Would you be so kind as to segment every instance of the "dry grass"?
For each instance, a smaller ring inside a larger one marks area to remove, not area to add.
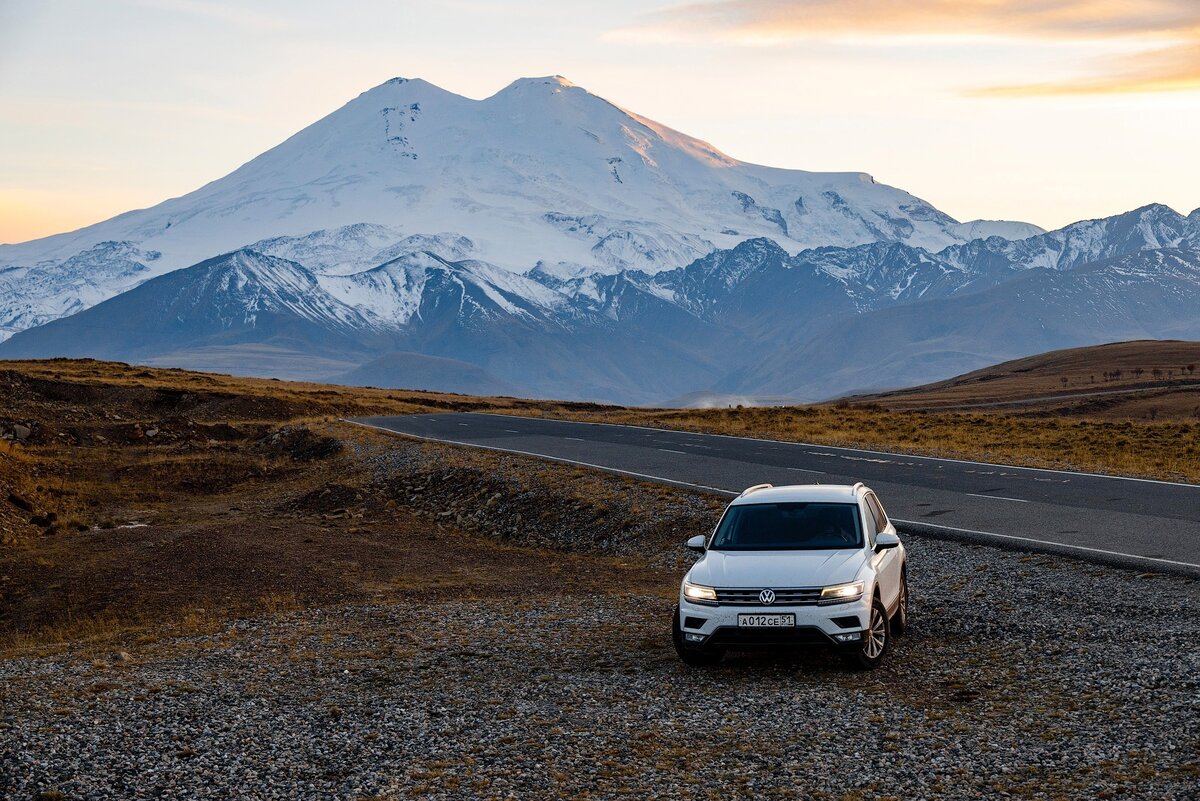
[[[165,396],[173,400],[185,396],[179,404],[195,420],[225,421],[232,418],[249,421],[325,419],[330,417],[441,411],[498,410],[540,410],[550,407],[569,406],[594,407],[594,404],[561,404],[512,398],[490,398],[430,392],[353,387],[229,376],[173,369],[144,367],[85,359],[0,361],[0,373],[13,373],[49,391],[54,400],[84,404],[102,399],[109,405],[94,411],[99,414],[120,412],[122,406],[134,406],[138,412],[152,412]]]
[[[1200,420],[1200,342],[1151,340],[1126,342],[1056,351],[1006,362],[928,385],[850,399],[855,402],[875,402],[894,410],[942,411],[985,404],[1014,413],[1060,416],[1083,416],[1113,420]]]
[[[647,585],[646,571],[600,555],[581,556],[503,542],[382,493],[367,457],[397,450],[394,438],[331,421],[340,415],[538,406],[532,402],[292,384],[86,362],[0,363],[0,433],[27,426],[33,433],[20,443],[0,441],[0,657],[81,642],[100,652],[161,629],[190,632],[210,630],[232,615],[267,613],[315,604],[441,597],[486,597],[512,586],[558,586],[560,592],[606,592]],[[468,476],[502,473],[481,454],[460,455],[452,449],[433,449],[432,463]]]

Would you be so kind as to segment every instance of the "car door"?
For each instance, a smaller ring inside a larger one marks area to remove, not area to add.
[[[902,563],[899,548],[890,548],[876,554],[875,563],[879,581],[881,599],[889,611],[894,609],[898,599],[901,582]],[[888,519],[878,499],[873,492],[866,494],[865,499],[875,531],[879,533],[895,533],[895,528]]]

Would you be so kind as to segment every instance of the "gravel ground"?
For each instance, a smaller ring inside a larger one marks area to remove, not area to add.
[[[914,626],[878,672],[848,673],[833,656],[819,652],[791,659],[734,655],[715,670],[689,670],[676,661],[668,637],[669,595],[580,595],[561,577],[506,601],[459,599],[317,609],[230,623],[219,634],[161,639],[98,659],[83,651],[0,662],[0,797],[21,799],[252,798],[832,798],[1197,798],[1200,787],[1200,615],[1200,585],[1185,579],[1151,576],[932,540],[910,539]]]

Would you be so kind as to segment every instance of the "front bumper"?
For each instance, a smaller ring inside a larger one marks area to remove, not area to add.
[[[680,594],[680,622],[684,644],[696,648],[726,648],[736,650],[746,648],[783,648],[819,645],[849,646],[861,642],[862,631],[867,627],[871,606],[869,597],[845,604],[785,606],[742,606],[724,605],[716,606],[692,603]],[[738,627],[738,614],[774,614],[778,613],[795,614],[795,627]]]

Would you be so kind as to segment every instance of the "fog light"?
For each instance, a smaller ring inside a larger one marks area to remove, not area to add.
[[[851,633],[838,633],[833,635],[834,639],[839,642],[851,642],[858,641],[861,636],[860,632],[853,632]]]
[[[701,642],[705,639],[705,635],[696,633],[686,633],[685,636],[686,640],[690,642]]]

